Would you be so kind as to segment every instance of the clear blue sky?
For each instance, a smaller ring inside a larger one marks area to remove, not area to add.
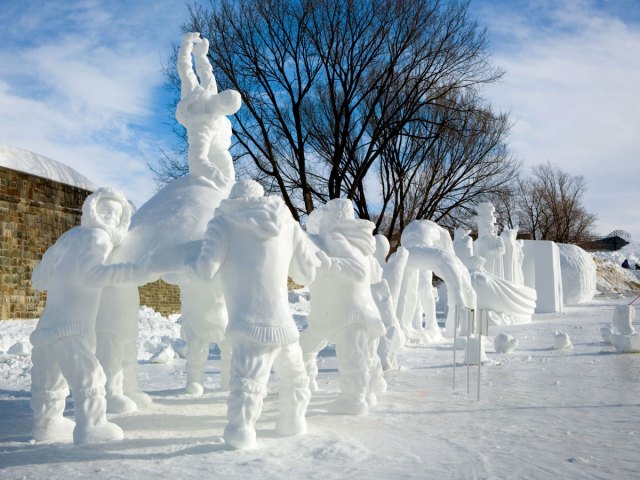
[[[168,124],[167,99],[162,68],[167,63],[172,43],[180,39],[180,24],[186,20],[187,8],[181,0],[142,1],[138,0],[0,0],[0,144],[27,149],[66,163],[99,185],[111,185],[123,189],[139,206],[155,189],[146,162],[157,159],[161,148],[169,148],[175,141]],[[637,241],[640,236],[640,0],[595,1],[591,0],[472,0],[471,8],[481,24],[489,29],[492,59],[507,72],[502,81],[485,92],[495,107],[509,112],[514,122],[510,143],[516,156],[529,166],[549,161],[576,175],[583,175],[589,184],[584,204],[598,216],[597,232],[604,234],[619,227],[629,231]]]

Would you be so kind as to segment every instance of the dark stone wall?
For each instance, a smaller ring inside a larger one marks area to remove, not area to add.
[[[31,287],[31,272],[49,246],[53,244],[61,234],[80,223],[82,203],[91,192],[86,190],[0,166],[0,319],[13,319],[36,318],[40,316],[46,300],[46,295],[36,291]],[[141,288],[141,304],[146,305],[165,315],[179,312],[179,293],[177,288],[162,282],[156,282]]]

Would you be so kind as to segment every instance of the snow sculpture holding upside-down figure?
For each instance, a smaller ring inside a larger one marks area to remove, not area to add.
[[[75,444],[103,442],[123,439],[123,433],[119,426],[106,421],[105,376],[95,354],[95,322],[102,288],[107,285],[135,285],[146,283],[148,256],[138,263],[105,264],[108,256],[126,237],[132,210],[123,194],[112,189],[102,188],[89,195],[83,204],[81,224],[64,233],[45,253],[40,263],[35,267],[32,278],[34,288],[48,291],[46,307],[31,337],[33,366],[32,370],[31,405],[33,413],[33,436],[36,441],[70,441],[72,436]],[[75,408],[75,423],[63,416],[68,389],[67,385],[71,387]]]
[[[251,180],[242,180],[235,184],[228,199],[222,201],[208,225],[201,249],[196,258],[187,260],[186,267],[192,279],[208,281],[220,275],[229,316],[227,336],[232,345],[230,392],[227,404],[228,423],[224,431],[224,440],[231,448],[250,448],[256,443],[255,423],[260,415],[272,365],[279,379],[279,400],[280,414],[275,428],[282,435],[296,435],[306,432],[305,412],[310,398],[309,382],[298,341],[299,333],[290,311],[288,302],[287,275],[291,276],[297,283],[308,285],[313,279],[320,263],[319,252],[292,216],[282,199],[276,196],[265,196],[261,185]],[[249,298],[244,294],[251,291]]]
[[[188,174],[169,183],[135,213],[127,239],[109,261],[137,261],[147,250],[162,250],[192,242],[194,248],[198,248],[197,242],[202,240],[208,222],[222,199],[227,197],[235,177],[232,159],[228,151],[231,141],[232,127],[226,116],[234,113],[240,108],[241,100],[238,92],[229,90],[218,93],[216,82],[207,58],[208,42],[196,33],[186,33],[183,38],[178,54],[177,65],[182,84],[181,95],[176,114],[178,121],[187,129],[189,170]],[[108,287],[104,290],[97,320],[98,356],[107,374],[107,398],[109,411],[115,413],[128,412],[150,403],[150,398],[142,392],[138,391],[135,380],[137,324],[139,297],[137,288]],[[188,343],[187,364],[187,392],[198,395],[203,392],[202,380],[210,342],[220,343],[224,365],[229,349],[224,348],[223,339],[227,316],[220,287],[215,281],[206,285],[179,276],[165,278],[168,282],[178,284],[181,291],[182,313],[182,333]],[[193,54],[196,73],[192,67]],[[222,387],[227,381],[223,377]]]

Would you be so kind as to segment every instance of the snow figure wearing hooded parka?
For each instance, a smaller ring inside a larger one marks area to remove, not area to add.
[[[234,113],[241,107],[240,93],[230,90],[219,92],[207,56],[209,44],[196,33],[185,33],[178,52],[177,68],[181,81],[181,97],[177,107],[176,118],[187,129],[189,173],[169,183],[147,202],[133,215],[130,232],[122,247],[112,255],[111,262],[134,261],[150,250],[165,251],[202,240],[207,224],[220,201],[228,195],[235,176],[232,159],[228,151],[232,133],[231,123],[226,116]],[[97,321],[98,345],[97,354],[107,376],[107,393],[108,411],[114,413],[130,412],[151,403],[150,397],[138,390],[135,377],[137,358],[136,340],[138,335],[137,316],[140,302],[137,288],[108,287],[104,291]],[[227,322],[227,314],[220,286],[215,281],[208,285],[202,285],[182,277],[164,277],[165,281],[180,286],[182,336],[187,342],[187,392],[196,395],[202,394],[204,371],[210,343],[218,343],[221,351],[222,371],[221,386],[226,389],[227,379],[228,349],[224,343],[224,332]]]
[[[72,432],[74,443],[92,443],[123,439],[123,433],[120,427],[106,420],[105,375],[95,355],[95,321],[102,289],[105,285],[137,284],[145,281],[146,260],[137,264],[127,263],[105,265],[106,260],[113,248],[121,243],[127,232],[131,216],[131,209],[125,197],[119,192],[102,187],[84,201],[81,225],[66,232],[47,251],[33,272],[32,280],[34,288],[48,291],[45,309],[35,330],[31,335],[33,368],[32,372],[31,407],[33,411],[33,436],[36,441],[70,440]],[[73,392],[76,423],[62,416],[69,385]]]
[[[329,343],[335,343],[340,377],[340,397],[327,408],[333,413],[364,415],[368,413],[369,406],[376,405],[376,395],[387,391],[377,350],[380,337],[386,334],[385,328],[371,291],[371,284],[381,280],[382,272],[379,264],[375,257],[375,240],[372,234],[375,225],[367,220],[355,219],[351,201],[347,199],[334,199],[317,209],[320,216],[318,233],[311,238],[329,257],[323,264],[310,288],[311,304],[308,327],[300,337],[309,376],[314,384],[317,373],[316,353]]]
[[[309,382],[298,341],[299,334],[288,305],[287,275],[291,276],[297,283],[308,284],[314,279],[316,267],[320,264],[317,249],[295,221],[281,198],[276,196],[263,196],[263,188],[256,181],[245,180],[235,183],[228,199],[222,201],[208,225],[200,254],[194,260],[187,260],[186,270],[194,278],[207,281],[219,275],[229,315],[227,337],[231,344],[230,391],[227,404],[228,423],[224,431],[224,440],[231,448],[248,448],[256,444],[255,424],[260,415],[272,365],[279,379],[279,417],[275,428],[282,435],[294,435],[306,432],[305,412],[310,398]]]

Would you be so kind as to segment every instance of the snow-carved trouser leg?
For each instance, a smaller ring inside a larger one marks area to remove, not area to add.
[[[68,387],[50,345],[34,346],[32,354],[33,365],[32,370],[32,382],[30,403],[33,414],[33,427],[32,431],[33,439],[38,442],[45,442],[60,441],[71,442],[75,422],[63,416],[66,400],[69,393]]]
[[[370,348],[369,343],[370,337],[367,331],[366,325],[358,324],[347,325],[337,336],[336,347],[336,355],[338,360],[340,396],[335,402],[328,407],[330,412],[335,413],[363,415],[368,413],[368,406],[365,400],[369,389],[370,379],[369,365],[370,359],[369,352]]]
[[[309,380],[306,371],[300,346],[297,342],[283,347],[274,362],[274,370],[278,376],[280,385],[279,396],[279,417],[276,424],[276,429],[279,434],[287,436],[301,434],[306,432],[306,421],[305,416],[311,395],[309,387]]]
[[[125,357],[123,340],[109,332],[97,332],[97,336],[96,355],[104,371],[106,378],[105,391],[106,389],[107,411],[110,413],[129,413],[137,410],[137,406],[135,402],[124,394],[123,386],[124,382],[124,370],[123,366]]]
[[[76,424],[73,434],[74,444],[103,442],[123,439],[122,429],[116,425],[107,421],[106,416],[105,382],[106,377],[94,353],[95,345],[88,338],[77,336],[63,337],[52,344],[62,372],[71,388],[74,400],[76,419]]]
[[[210,344],[207,338],[204,338],[194,334],[191,333],[182,335],[187,342],[186,369],[187,373],[186,388],[187,393],[195,395],[199,395],[203,394],[204,374],[209,353],[209,348]]]
[[[267,392],[266,386],[268,381],[271,367],[280,347],[260,345],[246,338],[242,338],[232,342],[232,348],[230,378],[230,390],[227,402],[227,411],[228,423],[225,428],[223,437],[229,446],[237,449],[254,447],[256,440],[255,424],[261,413],[264,398]]]
[[[228,391],[230,387],[230,374],[231,352],[231,342],[225,339],[218,342],[218,346],[220,351],[220,369],[221,373],[220,386],[221,390]]]
[[[137,368],[138,362],[137,358],[138,354],[138,350],[136,342],[137,334],[131,338],[123,339],[122,343],[123,355],[122,367],[123,375],[123,389],[124,395],[133,400],[136,404],[138,408],[144,408],[149,406],[153,402],[150,396],[138,388],[137,379]]]
[[[382,365],[379,356],[377,352],[379,343],[381,337],[369,337],[368,343],[369,357],[369,363],[368,368],[370,375],[370,381],[368,391],[367,400],[368,406],[374,406],[377,404],[377,400],[376,396],[385,393],[387,390],[387,384],[384,378]]]
[[[301,333],[299,343],[302,350],[304,363],[309,380],[309,387],[312,393],[318,391],[317,377],[318,373],[317,358],[319,351],[326,347],[327,341],[321,333],[316,331],[314,327],[310,326]]]

